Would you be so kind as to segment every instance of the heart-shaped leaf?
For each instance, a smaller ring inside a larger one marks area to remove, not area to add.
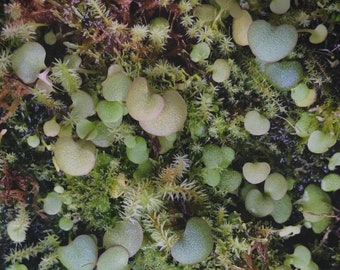
[[[256,217],[263,217],[268,215],[274,210],[274,206],[273,201],[269,196],[263,195],[260,191],[256,189],[252,189],[247,193],[245,201],[245,206],[248,211],[253,215]]]
[[[243,165],[242,170],[243,175],[248,182],[252,184],[257,184],[263,182],[268,176],[270,172],[270,165],[266,162],[258,162],[252,163],[248,162]]]
[[[291,25],[287,25],[273,26],[269,23],[264,20],[258,20],[253,22],[249,28],[248,35],[248,40],[250,48],[254,55],[264,62],[275,62],[280,60],[287,56],[294,48],[297,42],[298,37],[297,30]]]
[[[128,252],[130,258],[135,255],[140,248],[142,244],[143,238],[143,231],[141,225],[136,221],[130,221],[126,220],[117,222],[114,228],[109,230],[104,234],[103,241],[105,248],[109,248],[118,245],[124,247]]]
[[[257,136],[266,134],[269,131],[270,127],[270,122],[267,118],[256,111],[252,110],[254,111],[250,111],[245,115],[244,122],[245,129],[250,133]]]
[[[127,250],[123,247],[118,245],[108,249],[102,254],[99,257],[97,264],[97,270],[128,270],[129,268],[128,266],[129,254]]]
[[[279,89],[284,90],[290,89],[298,84],[298,82],[302,79],[303,75],[303,70],[302,66],[299,62],[295,61],[281,61],[283,62],[270,63],[265,66],[265,73],[268,77],[272,84]]]
[[[186,264],[193,264],[198,263],[205,260],[209,255],[212,251],[213,247],[213,238],[210,227],[204,220],[198,217],[193,217],[187,222],[185,230],[183,235],[181,239],[176,242],[171,249],[171,254],[175,260],[181,263]]]
[[[309,36],[309,41],[314,44],[318,44],[323,42],[326,38],[328,34],[328,31],[325,25],[324,24],[320,24],[313,30],[309,31],[311,34],[310,38]]]
[[[126,105],[129,113],[131,117],[138,121],[151,121],[158,117],[164,108],[165,104],[163,99],[159,94],[151,93],[146,79],[142,77],[138,77],[132,82],[131,86],[128,91],[126,101]]]
[[[336,143],[337,139],[334,135],[325,133],[319,130],[314,130],[311,134],[308,140],[307,145],[308,149],[313,153],[320,154],[325,152]]]
[[[65,267],[69,270],[93,270],[95,267],[98,255],[98,249],[96,243],[92,237],[88,235],[80,235],[74,239],[71,243],[66,246],[59,247],[57,250],[58,258]]]
[[[169,90],[164,93],[163,97],[165,105],[164,109],[161,112],[155,119],[146,121],[140,121],[139,123],[142,128],[147,132],[153,135],[158,136],[168,136],[174,134],[182,129],[187,116],[187,106],[184,100],[180,94],[176,91]]]
[[[25,83],[29,84],[34,82],[38,77],[39,74],[42,69],[46,68],[44,61],[46,56],[46,52],[42,45],[36,42],[27,42],[19,48],[13,53],[12,60],[12,67],[17,76]]]
[[[89,141],[81,140],[75,141],[70,137],[60,137],[57,141],[55,145],[54,153],[54,157],[55,161],[59,168],[69,175],[76,176],[86,175],[91,171],[95,164],[96,158],[96,149],[93,143]]]

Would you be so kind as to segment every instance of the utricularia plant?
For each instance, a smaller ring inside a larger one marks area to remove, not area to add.
[[[89,269],[211,269],[339,269],[338,242],[339,203],[338,202],[340,161],[338,148],[340,132],[338,82],[340,5],[327,0],[319,1],[153,0],[108,1],[104,0],[70,1],[27,1],[11,0],[6,2],[0,16],[1,27],[0,58],[0,174],[0,220],[4,225],[0,232],[2,260],[0,269]]]

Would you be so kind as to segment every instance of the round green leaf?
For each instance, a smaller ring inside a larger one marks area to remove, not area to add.
[[[190,54],[190,57],[193,62],[201,62],[208,58],[210,54],[211,51],[209,45],[206,43],[204,41],[193,46],[193,48]]]
[[[126,150],[127,156],[130,161],[136,164],[140,164],[146,161],[149,157],[149,151],[147,147],[145,139],[141,137],[136,137],[136,143],[134,147],[132,148],[127,147]]]
[[[281,61],[283,62],[270,63],[265,66],[265,73],[268,77],[270,81],[273,85],[279,89],[284,90],[290,89],[295,86],[299,83],[303,77],[303,70],[302,66],[299,62],[295,61]]]
[[[287,12],[289,10],[290,6],[290,0],[272,0],[270,4],[270,9],[273,13],[278,14],[283,14]]]
[[[182,97],[177,91],[169,90],[164,93],[163,98],[165,105],[163,109],[159,115],[155,119],[147,121],[140,121],[139,123],[142,128],[147,132],[153,135],[158,136],[168,136],[174,134],[182,129],[184,125],[185,121],[187,117],[187,107],[186,103]]]
[[[340,166],[340,152],[337,152],[336,154],[335,152],[329,160],[328,166],[329,170],[335,170],[335,167]]]
[[[45,122],[43,126],[43,130],[45,135],[50,137],[54,137],[57,136],[60,130],[60,126],[56,121],[55,117],[52,118],[52,119]]]
[[[38,145],[39,147],[40,142],[40,138],[36,135],[32,135],[28,137],[27,140],[27,144],[33,148],[37,147]]]
[[[311,134],[308,140],[307,145],[308,149],[313,153],[320,154],[325,152],[337,142],[336,137],[333,135],[324,133],[324,132],[318,130],[314,130]]]
[[[96,149],[93,143],[89,141],[81,140],[75,141],[70,137],[60,137],[57,141],[55,145],[54,153],[54,157],[55,161],[59,168],[67,174],[74,176],[79,176],[88,174],[93,168],[95,164],[96,160]]]
[[[217,59],[214,63],[211,68],[212,74],[212,79],[216,82],[220,83],[225,81],[229,78],[231,69],[231,67],[227,60],[221,59]]]
[[[99,257],[97,264],[97,270],[128,270],[129,268],[128,266],[129,254],[127,250],[123,247],[118,245],[108,249],[102,254]]]
[[[128,90],[130,87],[132,82],[130,78],[125,74],[122,72],[117,72],[108,77],[102,84],[103,88],[102,89],[102,93],[104,98],[108,101],[117,101],[121,102],[126,100]]]
[[[83,91],[78,90],[71,94],[72,103],[73,102],[71,106],[72,111],[71,112],[71,117],[76,120],[84,119],[90,116],[95,114],[95,106],[93,98],[87,93]]]
[[[46,213],[50,215],[54,215],[60,212],[62,205],[62,200],[60,194],[59,194],[55,192],[50,192],[44,200],[43,208]]]
[[[246,209],[254,216],[257,217],[263,217],[269,215],[274,209],[274,204],[272,199],[268,196],[262,194],[259,190],[255,189],[251,189],[246,195],[245,204]]]
[[[72,220],[70,218],[66,217],[62,217],[61,220],[60,218],[58,224],[60,229],[62,229],[64,231],[68,231],[72,229],[74,224]]]
[[[19,222],[21,221],[13,220],[7,224],[7,233],[11,240],[16,243],[20,243],[26,240],[26,228],[22,226],[23,225]]]
[[[277,173],[271,173],[266,179],[264,185],[264,192],[270,196],[273,200],[280,200],[286,193],[288,189],[288,183],[286,179],[281,174]]]
[[[331,173],[327,175],[321,180],[321,189],[324,191],[328,192],[335,191],[339,189],[340,189],[340,175],[333,173]]]
[[[216,145],[212,144],[207,144],[209,145],[204,146],[202,156],[202,161],[207,168],[218,168],[221,164],[223,160],[223,154],[220,147]]]
[[[309,137],[311,133],[317,129],[319,124],[319,123],[314,114],[306,112],[302,113],[300,118],[295,125],[295,129],[296,133],[299,137]]]

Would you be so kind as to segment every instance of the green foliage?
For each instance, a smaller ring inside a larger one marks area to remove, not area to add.
[[[58,269],[63,267],[57,249],[80,235],[95,234],[100,241],[94,245],[103,256],[96,267],[104,269],[118,255],[121,269],[260,269],[315,268],[317,264],[328,269],[337,269],[339,251],[329,236],[335,235],[338,219],[333,192],[338,189],[338,156],[336,150],[340,133],[338,87],[336,83],[339,53],[337,49],[339,6],[331,1],[308,1],[278,9],[278,1],[238,1],[161,0],[133,1],[88,0],[84,1],[24,1],[11,0],[1,13],[0,70],[1,139],[0,158],[0,201],[7,206],[1,208],[0,246],[7,264],[1,264],[0,269],[25,265],[29,269]],[[130,255],[128,247],[101,247],[104,233],[124,222],[139,223],[144,237]],[[41,73],[42,65],[37,69],[14,55],[26,44],[36,44],[42,51],[34,60],[43,59],[47,69]],[[193,242],[206,249],[189,263],[170,255],[178,243],[185,251],[179,255],[191,254]],[[193,235],[208,232],[208,242],[196,235],[187,243],[187,227]],[[290,254],[295,246],[305,247],[305,251]],[[23,67],[30,75],[27,81],[19,70]],[[201,225],[190,228],[193,216]],[[313,253],[313,259],[304,261],[298,257],[309,258],[308,252]],[[88,267],[95,268],[96,256]],[[32,235],[37,235],[38,242],[32,243]],[[44,39],[53,32],[53,40]]]

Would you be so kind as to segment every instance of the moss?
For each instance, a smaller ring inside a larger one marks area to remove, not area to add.
[[[80,235],[96,234],[99,254],[104,253],[102,241],[105,231],[126,220],[137,220],[145,234],[142,246],[128,261],[132,269],[198,269],[279,268],[293,252],[295,246],[302,245],[313,251],[312,260],[322,269],[338,269],[338,245],[332,240],[336,234],[336,197],[333,191],[322,191],[327,201],[326,218],[317,222],[294,205],[306,197],[312,184],[319,189],[329,172],[338,174],[335,158],[340,134],[339,115],[339,88],[336,83],[339,35],[335,30],[338,26],[339,6],[329,1],[304,1],[279,11],[275,7],[276,1],[249,1],[240,6],[237,1],[209,1],[187,0],[108,1],[100,0],[72,1],[14,1],[5,2],[1,13],[0,84],[1,125],[0,130],[0,199],[5,205],[1,210],[1,221],[5,228],[19,216],[18,206],[24,204],[27,215],[24,241],[17,247],[5,230],[0,230],[1,248],[6,260],[0,268],[23,264],[29,269],[51,269],[62,268],[57,252],[58,246],[67,246],[69,241]],[[204,221],[212,233],[213,249],[191,265],[184,265],[171,256],[171,249],[180,239],[192,216]],[[20,47],[31,43],[41,46],[46,69],[41,65],[29,82],[16,69],[23,64],[15,58]],[[246,162],[252,165],[265,161],[264,175],[255,186],[247,183],[248,174],[242,175],[242,169]],[[55,215],[44,213],[44,200],[59,190],[64,190],[58,194],[62,204]],[[259,137],[249,133],[249,124],[259,127],[247,118],[247,112],[260,112],[265,122]],[[262,182],[270,172],[286,177],[287,181]],[[296,235],[284,238],[280,232],[286,228],[299,228]],[[260,201],[266,207],[265,212],[259,212],[253,206]],[[314,203],[303,205],[308,211],[315,207]],[[65,232],[62,220],[70,222]],[[44,38],[53,32],[54,41]],[[250,215],[247,210],[255,209],[255,216]],[[243,30],[237,36],[235,28]],[[38,143],[31,143],[32,135]]]

